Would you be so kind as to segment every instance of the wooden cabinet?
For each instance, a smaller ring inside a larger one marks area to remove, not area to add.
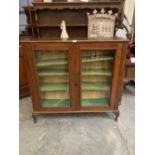
[[[54,40],[44,40],[22,41],[27,72],[30,89],[33,105],[33,117],[40,114],[55,113],[63,113],[86,112],[114,112],[117,118],[119,113],[118,108],[122,85],[122,80],[124,76],[125,63],[125,59],[127,46],[127,40],[118,40],[115,39],[111,40],[70,40],[66,41]]]

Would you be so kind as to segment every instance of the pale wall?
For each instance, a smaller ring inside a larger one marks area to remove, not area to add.
[[[130,24],[132,24],[132,20],[134,11],[135,0],[126,0],[124,8],[124,12],[125,14],[128,18]]]

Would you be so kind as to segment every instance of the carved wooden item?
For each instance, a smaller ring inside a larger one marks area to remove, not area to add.
[[[113,38],[114,34],[115,22],[115,16],[110,14],[112,14],[112,12],[110,9],[107,15],[107,12],[106,14],[103,8],[101,11],[101,13],[97,13],[97,12],[98,11],[94,10],[92,15],[91,15],[88,13],[87,12],[88,18],[88,38]]]

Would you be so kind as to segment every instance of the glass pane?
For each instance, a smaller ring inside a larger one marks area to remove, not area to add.
[[[70,103],[69,84],[69,77],[68,60],[67,51],[63,50],[60,51],[56,50],[51,50],[45,51],[41,50],[37,50],[36,52],[35,50],[36,64],[36,65],[38,73],[39,84],[41,100],[42,107],[70,107]]]
[[[111,90],[112,80],[113,69],[114,59],[114,50],[83,50],[82,52],[81,50],[82,58],[82,75],[81,94],[81,106],[86,107],[108,106],[109,106]]]

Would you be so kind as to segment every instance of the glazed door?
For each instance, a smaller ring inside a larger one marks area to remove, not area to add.
[[[30,52],[27,52],[27,60],[31,69],[31,73],[29,74],[29,78],[33,78],[31,80],[32,96],[32,98],[34,102],[33,104],[36,111],[42,111],[40,110],[47,111],[51,111],[49,110],[56,111],[61,111],[70,110],[73,108],[72,101],[73,100],[72,95],[72,88],[73,82],[71,74],[72,74],[72,68],[73,66],[72,61],[72,57],[74,54],[72,49],[72,45],[71,45],[67,43],[36,43],[38,44],[33,44]]]
[[[112,110],[114,107],[116,96],[116,91],[118,79],[119,69],[121,54],[121,43],[120,45],[116,43],[80,43],[82,44],[77,44],[77,48],[76,52],[79,57],[77,59],[77,73],[79,73],[79,75],[77,81],[79,81],[79,86],[78,90],[79,94],[78,93],[79,99],[79,109],[82,110],[99,111],[108,110]]]

